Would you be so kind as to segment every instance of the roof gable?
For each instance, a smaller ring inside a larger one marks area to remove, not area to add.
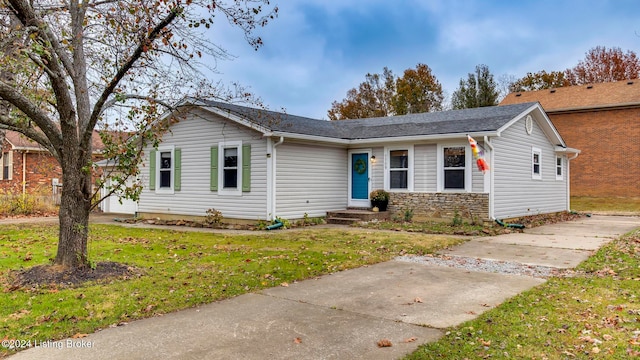
[[[536,101],[540,102],[545,111],[549,112],[603,108],[607,108],[621,106],[640,105],[640,79],[629,80],[605,83],[600,83],[587,85],[571,86],[534,91],[510,93],[500,104],[501,106],[506,105]]]

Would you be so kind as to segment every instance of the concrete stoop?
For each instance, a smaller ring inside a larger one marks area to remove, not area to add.
[[[380,221],[389,220],[390,218],[390,211],[376,212],[366,209],[362,209],[350,208],[345,210],[327,212],[326,220],[328,224],[340,224],[349,225],[357,222],[364,221],[371,221],[375,219]]]

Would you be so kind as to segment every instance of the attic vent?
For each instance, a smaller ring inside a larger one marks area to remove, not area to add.
[[[556,91],[556,89],[552,89],[551,88],[550,93],[555,93]]]
[[[594,88],[593,87],[593,85],[589,85],[585,88],[590,89]]]
[[[518,93],[514,96],[519,97],[523,94],[519,93]]]
[[[632,81],[629,81],[628,80],[627,85],[631,85],[635,82]]]

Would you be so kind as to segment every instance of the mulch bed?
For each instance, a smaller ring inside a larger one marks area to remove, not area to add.
[[[29,288],[50,287],[61,288],[75,287],[90,281],[106,281],[118,279],[124,280],[143,275],[140,270],[128,265],[114,262],[101,262],[96,264],[95,268],[83,268],[77,269],[71,268],[67,268],[57,265],[41,265],[22,270],[18,270],[11,272],[10,276],[11,282],[8,287],[9,291],[24,288]]]
[[[571,221],[583,218],[587,215],[581,213],[571,212],[559,212],[561,213],[545,214],[528,216],[515,219],[510,219],[505,222],[512,223],[517,223],[525,225],[527,229],[528,228],[568,221]]]

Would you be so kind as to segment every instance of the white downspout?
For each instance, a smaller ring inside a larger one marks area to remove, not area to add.
[[[277,171],[277,159],[276,152],[277,154],[276,148],[284,142],[284,137],[280,135],[279,141],[272,144],[271,160],[272,166],[271,164],[272,169],[271,174],[271,201],[269,205],[270,209],[268,216],[269,220],[275,219],[276,215],[276,209],[277,189],[276,185]]]
[[[494,188],[495,190],[494,181],[494,174],[495,172],[493,167],[495,163],[494,158],[494,148],[490,142],[489,136],[484,136],[484,143],[488,147],[490,151],[489,170],[489,218],[493,220],[495,216],[494,201]],[[486,188],[486,182],[485,184],[485,190]],[[486,181],[486,176],[485,179]]]
[[[567,157],[567,169],[566,184],[567,200],[566,198],[567,207],[567,211],[571,211],[570,202],[570,161],[577,158],[579,154],[580,153],[576,153],[571,157]]]

